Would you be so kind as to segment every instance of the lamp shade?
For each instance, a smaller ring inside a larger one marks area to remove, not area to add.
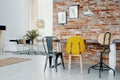
[[[44,28],[44,20],[41,19],[37,21],[37,27],[40,28]]]
[[[0,25],[0,30],[6,30],[6,26],[4,25]]]
[[[87,16],[92,16],[94,14],[89,8],[87,12],[83,12],[85,13],[82,15]]]

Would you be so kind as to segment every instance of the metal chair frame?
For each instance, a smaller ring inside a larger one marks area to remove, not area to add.
[[[43,36],[42,43],[43,41],[43,46],[46,54],[46,58],[44,70],[45,72],[47,65],[48,58],[49,60],[49,68],[55,67],[56,68],[56,72],[57,72],[57,68],[58,62],[57,64],[58,58],[59,56],[61,58],[61,62],[63,66],[64,70],[65,68],[64,63],[63,56],[61,51],[57,52],[56,50],[54,53],[53,48],[53,42],[57,42],[58,43],[58,47],[60,50],[60,43],[59,45],[60,40],[57,39],[59,38],[52,36],[45,36],[44,38]],[[52,64],[52,59],[54,59],[55,64],[53,67]],[[45,43],[46,43],[46,44],[45,45]]]
[[[110,32],[106,32],[104,35],[103,47],[103,51],[100,52],[100,54],[99,63],[96,64],[88,68],[88,73],[90,73],[90,69],[93,68],[91,69],[99,70],[99,78],[101,78],[101,71],[102,73],[104,69],[105,71],[108,70],[112,70],[113,72],[114,77],[115,75],[115,70],[113,69],[103,62],[103,58],[101,57],[103,57],[103,53],[109,53],[110,51],[110,45],[111,33]],[[109,35],[108,42],[108,44],[109,48],[107,49],[106,43],[105,39],[106,41],[106,35]]]

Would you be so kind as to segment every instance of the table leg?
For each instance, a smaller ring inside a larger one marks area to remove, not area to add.
[[[109,66],[113,69],[115,70],[116,66],[116,44],[114,43],[113,42],[110,46],[110,50],[111,50],[109,54]],[[110,72],[114,72],[110,70],[109,72],[112,73]]]

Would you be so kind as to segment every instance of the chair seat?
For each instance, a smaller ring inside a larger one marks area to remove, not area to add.
[[[51,56],[49,55],[54,56],[52,55],[58,56],[62,55],[62,52],[49,52],[51,53],[47,55]]]
[[[63,53],[61,52],[54,52],[56,56],[57,55],[61,55]]]

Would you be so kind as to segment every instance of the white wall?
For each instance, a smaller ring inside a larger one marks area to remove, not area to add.
[[[3,31],[3,35],[4,41],[3,39],[4,43],[8,44],[6,43],[9,42],[9,39],[13,39],[22,38],[25,33],[29,28],[29,3],[28,1],[30,0],[0,0],[0,25],[6,25],[6,31]]]
[[[44,36],[51,36],[52,34],[53,20],[53,0],[38,0],[39,5],[38,6],[39,11],[38,12],[38,19],[43,19],[45,22],[45,28],[44,29],[40,29],[40,32],[44,33],[43,37]]]
[[[28,1],[30,0],[1,0],[0,3],[0,24],[4,24],[6,25],[6,29],[8,30],[4,31],[4,37],[7,38],[5,37],[10,38],[19,38],[23,36],[26,31],[27,29],[28,31],[29,25],[29,13],[28,15],[29,10],[28,7],[29,7],[28,3],[29,5]]]
[[[11,44],[9,41],[11,39],[18,39],[23,37],[23,36],[26,32],[27,31],[28,31],[30,26],[29,24],[29,20],[30,14],[29,16],[30,12],[29,14],[30,10],[29,12],[30,8],[29,3],[30,0],[0,0],[0,25],[6,25],[6,29],[8,30],[4,31],[3,32],[4,43],[7,44],[8,44],[9,42],[10,46],[6,45],[5,44],[6,49],[4,49],[9,51],[14,50],[13,47],[11,47]],[[40,29],[40,33],[41,32],[45,34],[42,36],[48,35],[52,35],[52,31],[53,19],[53,0],[39,0],[41,5],[40,5],[39,9],[40,7],[39,17],[40,19],[44,19],[45,21],[45,27],[44,29]]]

